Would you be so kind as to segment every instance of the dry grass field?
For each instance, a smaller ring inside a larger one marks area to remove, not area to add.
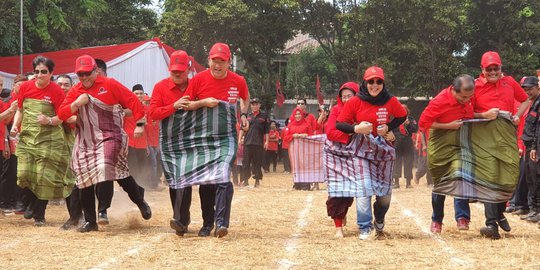
[[[83,234],[73,231],[62,231],[58,229],[68,217],[65,206],[49,205],[46,215],[47,226],[40,228],[34,227],[32,221],[17,215],[0,216],[0,269],[540,269],[538,244],[540,239],[540,231],[535,224],[527,223],[512,215],[507,215],[513,228],[511,233],[503,235],[502,240],[494,241],[480,237],[478,229],[484,225],[483,205],[475,204],[471,206],[472,215],[471,230],[462,232],[456,230],[451,199],[446,202],[446,217],[442,234],[438,236],[429,233],[431,211],[430,190],[422,183],[412,189],[394,190],[391,207],[387,215],[385,230],[388,236],[385,240],[362,241],[358,239],[354,203],[348,215],[348,224],[345,228],[345,239],[334,239],[333,223],[326,215],[325,203],[327,195],[324,185],[320,191],[292,191],[291,174],[271,173],[266,175],[259,188],[245,187],[235,189],[229,235],[222,239],[197,237],[197,233],[202,224],[197,188],[193,191],[192,220],[188,233],[183,237],[178,237],[168,225],[172,212],[167,190],[146,193],[154,214],[151,220],[144,222],[135,206],[129,202],[125,193],[117,188],[112,207],[109,212],[110,225],[100,226],[100,231]]]

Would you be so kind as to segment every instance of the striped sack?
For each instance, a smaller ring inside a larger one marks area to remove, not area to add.
[[[507,119],[500,118],[493,121],[486,122],[464,123],[459,130],[431,130],[428,145],[428,166],[434,182],[433,192],[438,194],[454,196],[458,198],[479,200],[485,202],[505,202],[511,198],[519,176],[519,157],[517,145],[515,126]]]
[[[351,141],[347,144],[343,144],[326,140],[323,158],[325,180],[327,181],[329,197],[352,197],[381,196],[390,195],[392,191],[391,184],[393,169],[393,165],[395,158],[395,150],[391,144],[380,137],[375,138],[371,135],[362,135],[358,134],[351,137]]]
[[[303,138],[295,138],[291,143],[288,150],[290,159],[293,176],[293,182],[298,183],[307,183],[324,182],[324,175],[322,162],[322,158],[324,143],[326,140],[326,134],[319,135],[315,135]]]
[[[102,182],[123,179],[129,176],[127,156],[128,152],[128,137],[123,128],[123,121],[124,113],[121,105],[108,105],[93,97],[89,96],[89,101],[86,105],[79,108],[77,120],[77,131],[72,158],[71,166],[77,178],[77,187],[84,188]]]
[[[165,176],[170,188],[179,189],[195,185],[226,183],[230,181],[230,171],[237,152],[236,106],[220,101],[216,108],[202,108],[195,111],[187,111],[181,110],[161,121],[160,142],[162,162]]]
[[[33,99],[25,99],[23,103],[23,107],[22,111],[23,115],[20,137],[16,152],[18,158],[17,167],[17,184],[22,188],[28,188],[35,194],[38,199],[45,200],[59,199],[64,198],[70,195],[75,181],[73,174],[69,167],[70,149],[67,143],[62,125],[52,126],[39,124],[36,120],[40,114],[50,117],[55,116],[54,107],[49,103],[45,101]]]

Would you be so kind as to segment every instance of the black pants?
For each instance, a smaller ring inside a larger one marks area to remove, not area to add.
[[[173,219],[177,221],[186,226],[190,225],[190,209],[192,198],[192,187],[188,187],[181,189],[169,189],[170,198],[173,209]]]
[[[37,198],[34,193],[27,188],[26,187],[23,191],[23,196],[25,204],[28,207],[33,210],[33,216],[35,220],[41,220],[45,219],[45,213],[48,202],[48,200],[42,200]]]
[[[270,166],[272,163],[273,167],[273,172],[277,171],[276,170],[277,162],[277,151],[266,150],[265,153],[265,162],[264,167],[263,165],[265,171],[270,171]]]
[[[262,174],[261,166],[263,157],[264,149],[261,145],[244,145],[243,170],[242,168],[241,178],[242,182],[247,182],[252,174],[254,179],[258,180],[262,180],[263,175]]]
[[[218,227],[229,227],[231,208],[232,200],[234,192],[233,186],[231,182],[221,184],[216,184],[215,201],[215,208],[216,206],[215,215],[215,222]]]
[[[22,202],[23,198],[22,190],[17,184],[17,156],[12,155],[9,159],[5,160],[1,157],[0,157],[3,161],[1,166],[2,170],[0,177],[0,203],[7,204],[13,204],[17,202]]]
[[[525,154],[526,162],[526,167],[525,171],[528,189],[529,195],[531,198],[531,207],[533,211],[540,211],[540,165],[534,161],[529,158],[531,149],[527,147],[526,156]]]
[[[80,218],[82,214],[82,207],[80,197],[80,190],[76,187],[78,186],[74,186],[74,187],[71,194],[65,199],[66,201],[66,207],[67,207],[70,218],[68,218],[72,221],[78,221]]]
[[[95,194],[98,200],[98,212],[101,213],[106,213],[108,208],[110,208],[114,192],[114,182],[112,181],[107,181],[105,182],[101,182],[95,185]]]
[[[485,208],[486,226],[493,226],[497,228],[498,228],[498,226],[497,222],[500,220],[505,218],[504,213],[504,211],[506,207],[506,202],[501,202],[503,203],[484,203]]]
[[[93,184],[92,186],[82,189],[80,193],[81,197],[81,202],[86,223],[87,222],[95,224],[97,216],[96,218],[95,201],[94,196],[95,188]],[[138,205],[142,204],[144,201],[144,189],[138,185],[132,176],[128,177],[117,181],[119,184],[128,195],[131,201]]]
[[[433,184],[433,181],[430,173],[427,167],[427,156],[418,156],[417,170],[415,175],[415,179],[418,180],[425,175],[426,175],[427,182],[428,186],[429,184]]]
[[[517,209],[521,209],[528,210],[530,209],[530,204],[532,203],[532,199],[530,195],[528,186],[527,179],[528,172],[526,172],[527,164],[528,160],[530,160],[528,156],[524,154],[520,161],[520,174],[518,182],[511,201],[511,206],[513,206]]]
[[[281,151],[283,163],[285,173],[286,172],[291,172],[291,167],[290,160],[288,152],[288,149],[282,149],[282,153]]]
[[[207,185],[201,185],[199,188],[199,196],[201,204],[201,209],[203,220],[203,227],[209,227],[213,226],[215,218],[216,197],[216,193],[217,185],[215,184],[211,184]],[[232,183],[231,186],[232,188]]]
[[[403,169],[403,176],[407,179],[407,184],[411,184],[409,183],[413,176],[412,173],[414,157],[414,149],[407,147],[401,148],[396,148],[396,157],[394,165],[394,179],[399,180],[402,174]]]

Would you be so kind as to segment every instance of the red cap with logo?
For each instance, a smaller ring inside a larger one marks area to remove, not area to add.
[[[76,61],[75,73],[84,72],[89,72],[93,70],[93,69],[97,67],[96,63],[93,57],[92,57],[88,55],[82,55],[77,58]]]
[[[210,59],[218,58],[222,60],[227,61],[230,59],[231,53],[228,45],[224,43],[217,43],[213,45],[210,51],[209,56]]]
[[[498,53],[493,51],[489,51],[485,53],[484,53],[481,60],[481,66],[484,68],[489,67],[487,66],[494,65],[501,66],[502,63],[500,57]]]
[[[384,80],[384,72],[382,68],[375,66],[373,66],[366,69],[363,79],[365,80],[369,80],[375,78],[379,78],[383,80]]]
[[[169,67],[169,71],[178,71],[182,72],[188,69],[189,64],[189,60],[188,55],[185,51],[181,50],[179,50],[172,53],[170,59]]]

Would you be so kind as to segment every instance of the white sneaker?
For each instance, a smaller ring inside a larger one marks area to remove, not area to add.
[[[371,235],[371,230],[366,230],[364,231],[360,231],[359,238],[361,240],[368,240],[370,239],[372,234]]]

